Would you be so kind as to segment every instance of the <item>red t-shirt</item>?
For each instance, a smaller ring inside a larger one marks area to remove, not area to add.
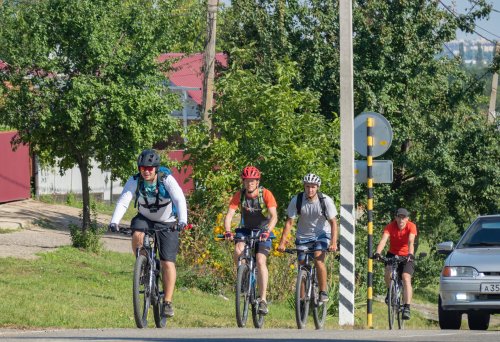
[[[404,256],[408,256],[408,247],[409,235],[412,234],[417,235],[417,229],[416,225],[412,222],[408,221],[406,225],[403,229],[399,229],[396,221],[391,221],[384,229],[384,233],[388,233],[390,236],[390,245],[389,252],[395,255]]]

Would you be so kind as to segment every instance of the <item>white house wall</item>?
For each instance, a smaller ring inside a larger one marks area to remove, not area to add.
[[[54,168],[42,169],[38,163],[36,163],[37,169],[37,187],[36,185],[37,196],[41,195],[56,194],[65,194],[69,193],[80,194],[82,193],[82,189],[81,174],[79,168],[75,167],[67,171],[61,176],[58,169]],[[103,171],[99,169],[96,162],[92,160],[92,167],[89,182],[90,192],[93,193],[103,194],[103,200],[109,200],[111,195],[111,184],[110,179],[111,173],[107,171]],[[120,180],[113,181],[112,191],[114,195],[119,195],[123,188]]]

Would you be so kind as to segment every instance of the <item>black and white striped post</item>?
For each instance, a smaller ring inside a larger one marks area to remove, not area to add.
[[[340,59],[340,119],[341,123],[340,142],[341,157],[340,162],[341,166],[340,223],[340,247],[339,322],[340,326],[354,326],[354,314],[355,268],[355,213],[354,178],[354,111],[353,82],[353,41],[352,18],[352,0],[339,0],[339,37]]]
[[[369,117],[367,119],[367,212],[368,224],[367,222],[368,242],[367,256],[368,262],[367,285],[367,327],[372,329],[372,319],[373,285],[373,261],[371,257],[373,253],[373,167],[373,128],[374,122],[373,118]]]

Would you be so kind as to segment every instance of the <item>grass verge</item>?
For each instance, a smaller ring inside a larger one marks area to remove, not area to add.
[[[40,254],[40,258],[33,260],[23,260],[11,258],[0,258],[0,327],[25,329],[42,328],[116,328],[135,327],[132,309],[132,295],[131,282],[134,259],[132,255],[106,251],[100,254],[93,254],[70,247],[63,247],[53,252]],[[221,295],[208,294],[199,290],[180,287],[176,289],[174,297],[175,317],[167,321],[167,327],[235,327],[234,300],[232,289]],[[265,321],[264,328],[296,328],[294,313],[288,302],[272,302],[270,306],[270,312]],[[373,306],[373,323],[375,329],[386,329],[387,324],[385,304],[375,302]],[[436,324],[423,318],[416,312],[412,312],[412,319],[407,323],[407,327],[413,329],[436,328]],[[356,328],[363,328],[366,324],[366,309],[361,305],[356,312]],[[329,316],[325,325],[325,329],[338,329],[338,317]],[[308,329],[314,329],[313,321],[311,316],[308,322]],[[251,327],[252,323],[250,316],[247,325]],[[151,316],[150,326],[155,325]]]

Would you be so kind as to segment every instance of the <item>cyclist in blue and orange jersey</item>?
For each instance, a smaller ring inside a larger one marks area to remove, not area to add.
[[[138,207],[138,214],[131,220],[132,238],[132,248],[134,255],[143,243],[145,228],[154,229],[155,225],[167,228],[178,228],[175,230],[162,230],[158,233],[159,237],[159,249],[164,291],[164,302],[162,306],[162,314],[170,318],[174,315],[172,300],[176,279],[176,269],[175,265],[179,244],[179,232],[187,225],[187,209],[186,200],[182,190],[168,168],[160,165],[160,156],[155,150],[145,149],[138,157],[137,164],[139,173],[128,179],[118,200],[109,227],[110,231],[118,231],[120,221],[126,212],[131,200],[135,197],[135,203]]]
[[[283,252],[285,250],[287,239],[290,233],[295,219],[298,217],[295,243],[298,249],[301,247],[311,248],[315,249],[314,260],[317,269],[319,289],[319,302],[328,302],[327,285],[327,271],[325,263],[326,251],[337,251],[338,232],[336,219],[337,211],[332,198],[318,191],[321,184],[320,176],[310,173],[305,175],[303,179],[304,191],[298,194],[292,198],[287,209],[288,216],[277,251]],[[298,252],[298,261],[303,263],[305,259],[305,254]]]
[[[411,281],[414,270],[415,239],[417,235],[417,228],[415,224],[409,220],[409,213],[407,209],[403,208],[399,208],[396,212],[395,219],[385,226],[382,237],[373,256],[373,259],[380,259],[383,250],[388,240],[390,241],[390,246],[386,256],[391,257],[396,255],[407,257],[406,261],[399,265],[398,274],[402,276],[404,292],[403,295],[404,305],[402,314],[402,318],[406,320],[410,319],[410,306],[412,298],[412,285]],[[391,279],[391,266],[386,264],[384,280],[388,289],[389,288]],[[386,304],[388,300],[388,292],[386,298]]]
[[[277,203],[272,193],[267,189],[259,186],[261,175],[259,170],[253,166],[248,166],[243,169],[241,176],[243,184],[243,189],[235,193],[230,201],[229,208],[224,220],[225,236],[226,240],[233,240],[233,235],[231,231],[231,222],[238,208],[241,213],[241,218],[240,227],[235,231],[236,235],[236,241],[240,237],[250,235],[253,229],[261,229],[260,240],[257,245],[256,261],[257,265],[259,288],[259,312],[262,314],[268,314],[267,301],[267,291],[268,277],[267,260],[271,247],[271,242],[270,237],[277,222]],[[244,249],[244,242],[237,241],[235,246],[234,259],[236,264]]]

